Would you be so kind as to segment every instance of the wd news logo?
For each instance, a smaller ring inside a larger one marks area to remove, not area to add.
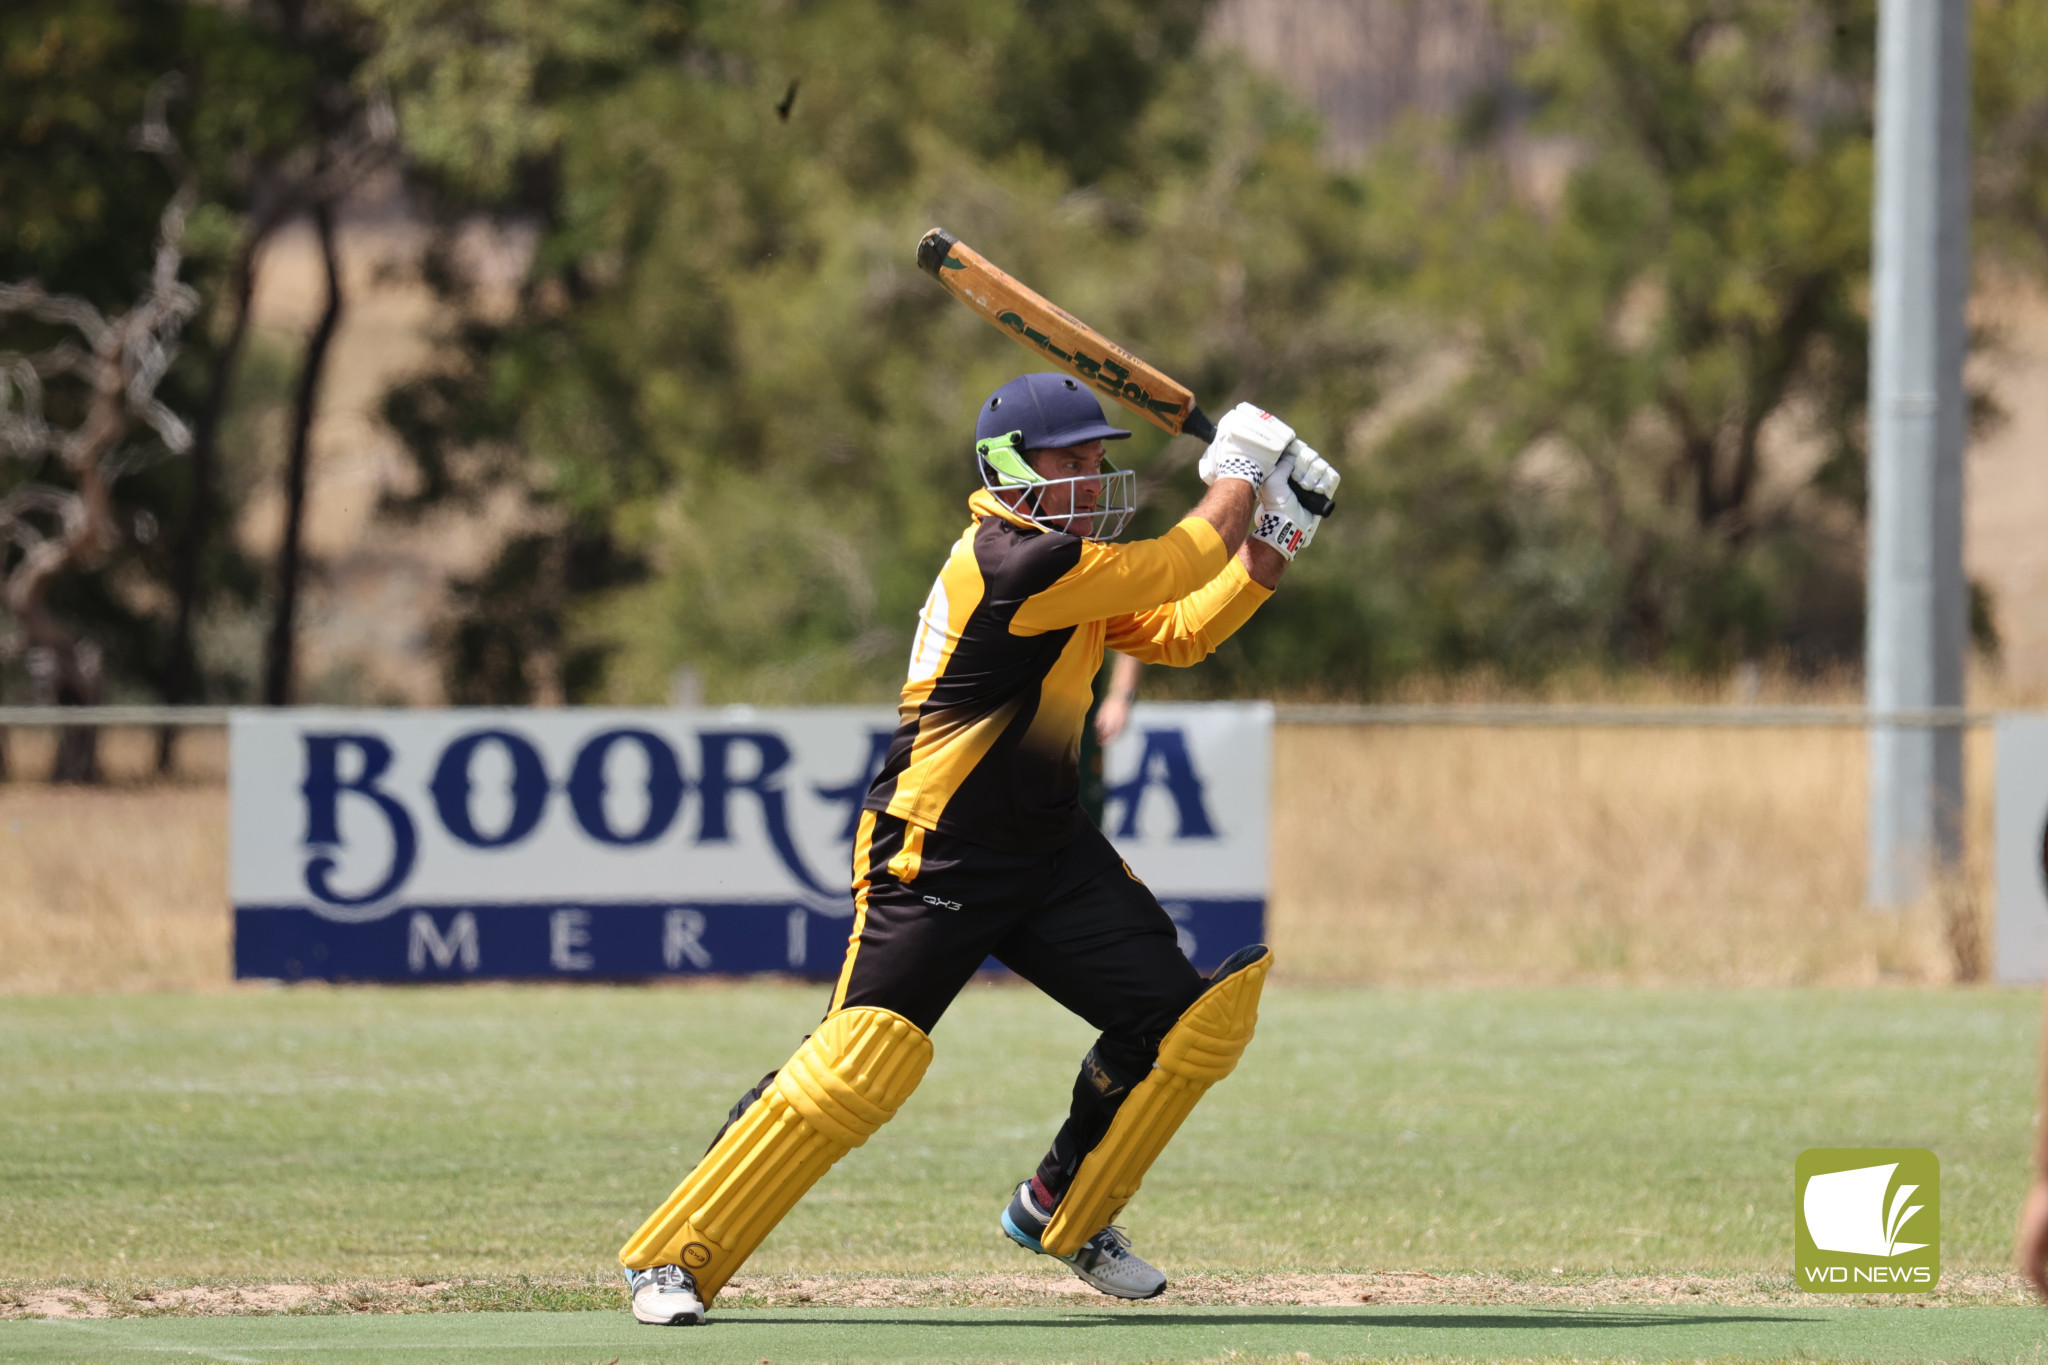
[[[1939,1161],[1931,1150],[1906,1148],[1810,1149],[1800,1154],[1795,1164],[1795,1231],[1794,1270],[1797,1287],[1806,1292],[1927,1292],[1939,1281]]]

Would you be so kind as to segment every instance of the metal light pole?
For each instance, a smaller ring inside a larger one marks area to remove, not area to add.
[[[1870,395],[1870,463],[1867,702],[1880,715],[1870,731],[1868,899],[1873,906],[1898,908],[1918,898],[1961,857],[1962,735],[1960,727],[1883,723],[1882,714],[1961,705],[1967,598],[1962,571],[1962,461],[1967,416],[1962,375],[1970,222],[1969,0],[1880,0]]]

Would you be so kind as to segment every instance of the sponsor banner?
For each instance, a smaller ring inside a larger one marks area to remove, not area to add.
[[[891,708],[362,711],[311,709],[237,711],[231,723],[231,892],[236,914],[236,973],[245,977],[407,980],[550,976],[630,977],[776,970],[828,975],[837,970],[851,926],[848,866],[860,806],[896,721]],[[1141,705],[1107,757],[1107,833],[1175,919],[1184,951],[1203,969],[1263,936],[1272,709],[1265,704]]]
[[[1995,858],[1997,906],[1995,967],[1998,981],[2039,983],[2048,977],[2048,715],[2003,715],[1996,724]]]

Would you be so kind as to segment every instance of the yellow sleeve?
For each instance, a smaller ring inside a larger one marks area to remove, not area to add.
[[[1009,629],[1015,635],[1034,635],[1079,624],[1147,611],[1183,598],[1220,575],[1229,559],[1219,533],[1205,520],[1190,516],[1156,539],[1121,545],[1083,541],[1079,562],[1047,588],[1032,595],[1014,615]]]
[[[1147,611],[1108,620],[1105,647],[1130,655],[1142,662],[1184,667],[1200,661],[1231,635],[1271,596],[1271,590],[1253,581],[1240,560],[1232,556],[1220,574],[1188,596]]]

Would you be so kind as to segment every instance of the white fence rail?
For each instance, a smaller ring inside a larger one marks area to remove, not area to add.
[[[1980,728],[1994,724],[1996,712],[1963,708],[1936,708],[1879,712],[1865,707],[1821,705],[1697,705],[1483,704],[1279,704],[1274,717],[1282,725],[1505,728],[1540,727],[1565,728]],[[213,706],[111,705],[94,707],[0,706],[0,728],[144,727],[215,728],[227,726],[232,708]]]
[[[64,728],[131,727],[220,728],[228,724],[232,708],[216,706],[179,706],[139,704],[86,707],[48,706],[0,706],[0,728]]]
[[[1997,713],[1963,708],[1940,708],[1878,712],[1865,707],[1817,705],[1616,705],[1566,704],[1440,704],[1394,705],[1356,704],[1320,705],[1289,704],[1276,707],[1276,720],[1279,724],[1491,728],[1545,727],[1562,728],[1862,728],[1874,726],[1925,728],[1975,727],[1992,725]]]

